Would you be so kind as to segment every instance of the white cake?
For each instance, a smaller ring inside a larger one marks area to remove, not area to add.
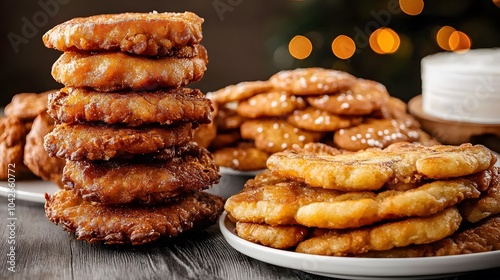
[[[486,124],[500,124],[500,48],[493,49],[476,49],[463,53],[448,52],[435,54],[423,58],[421,62],[422,94],[422,111],[428,115],[444,120],[469,123]]]

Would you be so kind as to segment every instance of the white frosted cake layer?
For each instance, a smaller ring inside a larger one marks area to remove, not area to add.
[[[425,57],[421,62],[423,111],[428,115],[442,119],[452,121],[487,124],[500,124],[500,49],[476,49],[463,53],[457,53],[449,52],[436,54]]]

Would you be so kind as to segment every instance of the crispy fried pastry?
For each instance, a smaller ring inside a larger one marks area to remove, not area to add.
[[[377,82],[358,78],[349,88],[341,92],[330,95],[315,96],[307,97],[307,102],[314,107],[334,114],[345,115],[365,115],[381,109],[389,99],[389,94],[384,86]]]
[[[336,256],[350,256],[355,254],[359,254],[374,250],[378,251],[389,250],[395,247],[403,247],[412,244],[425,244],[440,240],[451,235],[458,229],[462,219],[456,207],[451,207],[431,216],[413,218],[362,228],[354,229],[346,231],[329,231],[319,236],[308,239],[298,244],[296,251],[303,253]]]
[[[241,136],[239,130],[237,131],[227,132],[218,133],[212,141],[209,147],[211,150],[215,151],[219,149],[225,148],[237,143],[237,142],[241,140]]]
[[[100,91],[132,90],[135,91],[149,91],[164,87],[176,88],[199,80],[203,77],[208,60],[206,51],[203,46],[198,45],[198,55],[192,58],[159,57],[155,59],[151,58],[132,56],[121,52],[99,53],[95,54],[87,53],[67,52],[63,53],[57,61],[53,64],[52,71],[52,75],[55,80],[69,87],[90,87]]]
[[[183,123],[178,125],[155,127],[150,127],[130,128],[104,125],[64,124],[57,125],[52,132],[46,135],[44,145],[46,150],[50,156],[54,156],[71,160],[108,160],[111,158],[129,158],[135,155],[160,152],[162,150],[185,145],[192,140],[193,134],[192,123]]]
[[[498,167],[493,167],[491,177],[491,183],[488,189],[484,192],[481,195],[478,199],[467,201],[463,203],[458,207],[464,219],[470,222],[475,223],[484,219],[490,216],[495,215],[500,213],[500,173]]]
[[[28,134],[29,130],[25,123],[18,117],[7,117],[0,120],[0,180],[7,180],[10,174],[15,175],[16,179],[21,179],[30,175],[31,173],[29,169],[23,164],[24,148],[26,140],[26,135]]]
[[[14,95],[10,103],[6,105],[5,110],[5,115],[8,116],[18,117],[24,121],[32,121],[42,112],[47,111],[47,103],[48,95],[56,90],[39,93],[21,93]]]
[[[216,165],[230,168],[235,170],[248,171],[266,169],[266,162],[269,156],[268,154],[256,148],[254,144],[241,142],[237,146],[233,147],[228,147],[216,150],[212,152]]]
[[[391,96],[390,96],[388,100],[377,110],[374,111],[371,116],[375,118],[390,119],[396,119],[405,118],[407,114],[407,104],[403,101],[395,97]]]
[[[270,154],[282,151],[290,147],[294,144],[301,146],[307,143],[320,141],[324,133],[308,131],[295,127],[288,123],[282,120],[262,119],[258,119],[256,120],[248,120],[243,123],[240,130],[242,138],[254,140],[257,148],[265,152]]]
[[[274,87],[280,90],[284,90],[297,95],[317,95],[337,92],[340,91],[345,90],[352,86],[356,81],[355,77],[345,72],[336,70],[313,67],[314,68],[299,68],[292,70],[284,70],[272,75],[269,79]]]
[[[476,253],[500,250],[500,233],[498,229],[500,228],[500,216],[497,215],[487,218],[471,228],[465,230],[461,232],[457,232],[450,236],[441,240],[428,244],[415,245],[383,251],[370,251],[363,254],[357,255],[357,257],[386,258],[407,258],[422,257],[441,256],[465,254]]]
[[[247,181],[244,186],[244,191],[249,190],[251,189],[263,187],[269,185],[276,185],[276,184],[289,181],[288,179],[274,175],[267,169],[257,174],[254,178],[247,180]]]
[[[266,93],[262,93],[249,98],[248,100],[241,101],[236,108],[236,112],[241,116],[248,118],[275,117],[279,117],[291,113],[297,109],[302,109],[306,107],[306,104],[303,98],[290,95],[284,91],[273,91]]]
[[[154,206],[132,206],[127,207],[115,206],[109,206],[85,201],[73,192],[68,190],[60,190],[51,196],[45,193],[45,212],[50,221],[56,224],[61,224],[66,231],[74,233],[78,240],[84,240],[90,243],[102,242],[108,244],[123,244],[130,243],[134,245],[146,244],[162,237],[171,237],[176,236],[188,230],[202,228],[214,223],[223,210],[223,201],[220,197],[204,192],[197,192],[192,194],[181,196],[165,204]]]
[[[335,189],[345,191],[379,190],[388,182],[395,183],[402,181],[407,183],[418,182],[424,179],[444,179],[468,175],[488,169],[496,163],[496,157],[489,149],[481,145],[463,144],[459,146],[441,145],[426,147],[419,144],[405,143],[395,143],[383,150],[374,148],[354,153],[350,153],[333,156],[300,154],[292,151],[287,151],[271,155],[267,162],[268,168],[276,175],[304,182],[311,186]]]
[[[480,194],[475,181],[461,178],[456,180],[435,181],[425,184],[417,188],[406,191],[386,191],[375,194],[374,192],[370,198],[366,192],[359,192],[360,199],[355,198],[355,196],[348,200],[342,200],[330,202],[316,202],[300,207],[295,216],[296,221],[300,224],[309,227],[314,227],[334,229],[354,228],[375,223],[381,221],[409,217],[420,217],[432,215],[449,207],[468,199],[478,198]]]
[[[362,117],[358,116],[343,116],[332,114],[328,112],[313,108],[314,107],[309,107],[302,110],[295,110],[292,115],[287,117],[287,121],[293,125],[302,129],[313,131],[318,131],[322,132],[335,131],[342,128],[347,128],[356,125],[360,124],[362,121]]]
[[[24,164],[36,175],[45,180],[48,180],[57,184],[62,188],[63,186],[61,179],[66,160],[54,157],[50,157],[48,153],[44,149],[44,137],[54,129],[54,120],[49,116],[47,112],[43,112],[34,120],[31,131],[26,135],[26,143],[24,149]]]
[[[204,190],[219,182],[220,176],[218,169],[214,164],[212,157],[206,149],[194,146],[180,156],[167,161],[146,161],[142,162],[118,161],[99,162],[95,161],[68,161],[64,169],[63,182],[77,194],[87,201],[92,201],[107,204],[124,204],[134,202],[153,204],[184,193]]]
[[[242,100],[247,99],[257,94],[263,93],[268,91],[272,89],[272,84],[268,81],[246,81],[234,85],[230,85],[216,91],[207,94],[211,99],[217,103],[222,104],[238,101]]]
[[[240,128],[245,119],[237,113],[235,109],[230,108],[226,106],[218,106],[217,114],[214,114],[214,121],[217,127],[217,131],[223,132],[224,131],[231,131]]]
[[[203,124],[211,122],[212,103],[209,99],[205,98],[204,94],[198,90],[185,88],[171,89],[164,89],[151,92],[134,92],[102,93],[83,88],[64,88],[49,95],[49,106],[48,111],[51,116],[61,122],[67,123],[100,122],[111,124],[123,124],[133,127],[154,123],[165,124],[170,124],[181,121],[190,121]]]
[[[308,228],[301,226],[272,226],[264,224],[247,223],[237,222],[235,230],[238,236],[251,242],[278,249],[287,249],[295,246],[306,238],[308,234]]]
[[[312,143],[308,143],[303,146],[296,145],[292,145],[291,150],[297,153],[304,154],[325,155],[330,155],[330,156],[348,153],[352,152],[338,149],[326,144],[318,142],[310,142]]]
[[[353,151],[357,151],[373,147],[384,148],[393,143],[400,142],[417,142],[420,136],[418,123],[413,118],[409,118],[404,120],[394,119],[371,119],[362,124],[355,126],[339,130],[335,132],[333,139],[336,146],[342,149]]]
[[[119,51],[148,56],[155,56],[172,55],[187,45],[191,46],[200,42],[202,38],[202,27],[203,19],[191,12],[177,13],[157,13],[130,13],[97,15],[83,18],[75,18],[56,26],[43,35],[43,41],[46,47],[64,51],[74,51],[78,50],[91,51]]]

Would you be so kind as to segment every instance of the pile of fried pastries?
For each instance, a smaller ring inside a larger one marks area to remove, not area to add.
[[[48,96],[52,91],[38,93],[21,93],[14,95],[11,101],[5,108],[5,117],[0,117],[0,180],[7,180],[9,175],[9,169],[15,173],[16,180],[23,180],[34,179],[38,177],[44,180],[51,181],[62,187],[61,179],[65,161],[61,159],[50,157],[44,149],[44,136],[52,130],[54,126],[54,120],[46,113]]]
[[[44,138],[44,147],[50,156],[66,160],[62,178],[65,188],[52,195],[46,194],[45,213],[51,221],[62,226],[81,240],[111,244],[143,244],[165,237],[176,236],[188,230],[204,227],[213,223],[223,211],[223,199],[203,191],[218,183],[221,175],[208,150],[197,145],[192,138],[197,125],[211,123],[213,104],[201,91],[184,86],[202,79],[208,61],[206,49],[200,44],[202,19],[192,12],[176,13],[159,13],[153,12],[100,15],[70,20],[54,27],[43,36],[44,46],[64,52],[52,66],[52,77],[66,87],[48,95],[48,114],[56,120],[55,128]]]
[[[358,78],[343,71],[313,67],[281,71],[273,75],[266,81],[247,81],[225,87],[207,95],[217,104],[218,110],[214,118],[214,132],[205,134],[211,141],[207,143],[214,156],[216,165],[244,171],[265,169],[266,160],[271,154],[283,151],[295,144],[301,146],[310,142],[321,142],[343,150],[356,151],[372,147],[384,148],[395,142],[415,142],[429,145],[440,144],[419,128],[420,124],[407,113],[407,105],[401,100],[390,96],[384,85],[372,80]]]
[[[317,255],[363,257],[421,257],[464,254],[500,250],[500,170],[494,165],[498,158],[488,149],[481,145],[463,144],[459,146],[436,145],[427,147],[420,144],[400,142],[383,149],[373,148],[356,152],[344,152],[320,143],[310,143],[301,148],[297,146],[272,155],[267,162],[268,169],[247,182],[243,190],[226,201],[225,206],[229,219],[236,223],[235,232],[243,239],[270,247]]]

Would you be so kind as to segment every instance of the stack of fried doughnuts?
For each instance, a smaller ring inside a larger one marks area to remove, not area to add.
[[[185,87],[190,83],[200,80],[205,72],[208,59],[206,50],[201,44],[203,19],[191,12],[177,13],[162,13],[152,12],[99,15],[72,19],[49,30],[43,37],[44,46],[64,52],[52,67],[52,77],[66,87],[49,95],[48,114],[56,120],[56,127],[44,138],[45,150],[52,156],[67,160],[62,179],[65,189],[46,197],[45,209],[47,217],[56,224],[62,224],[65,230],[75,233],[78,239],[111,244],[144,244],[162,237],[176,236],[185,231],[213,223],[223,210],[223,199],[203,191],[218,183],[220,178],[219,170],[208,150],[193,142],[194,131],[199,125],[211,123],[213,104],[200,90]]]
[[[317,255],[368,257],[414,257],[474,253],[500,249],[500,170],[495,165],[497,158],[489,149],[481,145],[463,144],[459,146],[434,145],[428,147],[417,143],[397,142],[383,149],[372,148],[356,152],[341,151],[321,143],[309,143],[302,147],[297,146],[270,156],[267,162],[268,169],[247,182],[243,190],[226,201],[225,206],[229,218],[236,223],[236,233],[244,239],[270,247]]]
[[[295,144],[301,146],[310,142],[322,142],[343,150],[356,151],[372,147],[384,148],[395,142],[417,142],[427,145],[440,144],[420,129],[419,123],[408,114],[405,102],[389,95],[384,85],[374,81],[358,78],[342,71],[315,67],[281,71],[273,75],[266,81],[249,81],[227,86],[208,95],[220,108],[215,118],[217,134],[209,146],[218,165],[240,170],[264,169],[267,157],[274,153],[283,151]]]

